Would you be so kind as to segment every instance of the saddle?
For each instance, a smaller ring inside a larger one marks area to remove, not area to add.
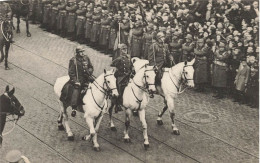
[[[80,95],[78,105],[78,111],[83,112],[82,105],[84,105],[83,101],[83,97],[86,95],[88,86],[84,86],[83,88],[75,88],[75,87],[69,80],[63,87],[61,92],[60,101],[64,103],[64,105],[71,106],[71,102],[72,96],[74,89],[80,89]]]

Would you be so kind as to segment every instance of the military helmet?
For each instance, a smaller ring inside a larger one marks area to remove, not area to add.
[[[157,35],[157,39],[159,39],[166,36],[165,35],[163,32],[159,32]]]
[[[80,45],[76,47],[76,53],[82,52],[86,51],[85,50],[82,45]]]

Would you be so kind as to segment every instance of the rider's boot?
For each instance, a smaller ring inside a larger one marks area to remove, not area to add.
[[[77,106],[72,106],[72,110],[71,115],[73,117],[75,117],[77,112]]]

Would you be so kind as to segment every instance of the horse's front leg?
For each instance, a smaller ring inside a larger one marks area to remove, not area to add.
[[[99,129],[103,116],[102,112],[101,115],[96,121],[97,121],[96,124],[95,129],[96,133],[93,138],[94,148],[95,151],[100,151],[100,147],[97,141],[97,134],[99,130]]]
[[[29,15],[27,15],[26,18],[26,29],[27,37],[31,37],[31,33],[29,31]]]
[[[175,108],[174,103],[174,99],[172,98],[168,98],[167,101],[167,105],[169,109],[170,115],[170,117],[172,121],[172,126],[173,134],[178,135],[180,135],[180,133],[175,123],[175,119],[174,121],[175,117],[175,113],[174,106]]]
[[[63,113],[64,123],[67,135],[68,135],[68,140],[73,141],[74,140],[74,136],[70,128],[68,120],[67,107],[64,107]]]
[[[125,127],[124,136],[124,140],[127,144],[128,143],[130,142],[130,138],[128,133],[129,133],[130,122],[130,118],[132,113],[131,109],[126,109],[125,114],[126,114],[125,121]]]
[[[60,130],[64,130],[64,127],[62,123],[63,119],[63,113],[64,107],[63,109],[64,106],[60,100],[58,101],[60,106],[60,110],[57,122],[58,122],[58,129]]]
[[[144,143],[144,148],[147,150],[149,147],[149,143],[147,131],[147,125],[145,117],[145,110],[143,109],[141,110],[139,110],[139,117],[142,124],[143,129]]]
[[[8,64],[8,57],[9,53],[10,43],[6,43],[5,48],[5,69],[8,70],[9,69]]]
[[[0,50],[1,54],[0,63],[4,60],[5,56],[4,58],[4,45],[0,45]]]
[[[20,33],[20,25],[19,27],[20,23],[20,16],[17,15],[17,26],[16,33]]]
[[[117,130],[113,122],[112,117],[113,108],[115,104],[114,105],[113,101],[109,109],[109,120],[110,128],[112,131],[116,131]]]
[[[162,111],[159,111],[157,119],[157,124],[159,125],[163,125],[162,117],[165,112],[168,108],[167,104],[165,101],[165,105]]]

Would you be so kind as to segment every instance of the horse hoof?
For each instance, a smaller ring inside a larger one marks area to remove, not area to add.
[[[163,121],[161,120],[157,120],[157,124],[161,126],[162,124],[163,126]]]
[[[125,138],[124,141],[126,143],[130,143],[131,142],[130,138]]]
[[[180,135],[180,134],[179,130],[173,130],[173,134],[176,135]]]
[[[146,151],[149,147],[149,144],[144,144],[144,147]]]
[[[94,149],[94,151],[99,152],[100,151],[100,147],[93,147]]]
[[[59,131],[63,131],[65,129],[63,125],[59,125],[58,128]]]
[[[29,31],[27,34],[27,37],[31,37],[31,33]]]
[[[71,113],[71,116],[74,117],[76,116],[76,111],[74,109]]]
[[[113,131],[117,131],[118,130],[114,127],[109,128]]]
[[[70,141],[74,141],[74,136],[68,136],[68,140]]]
[[[138,116],[138,112],[137,111],[133,111],[133,116],[137,117]]]

